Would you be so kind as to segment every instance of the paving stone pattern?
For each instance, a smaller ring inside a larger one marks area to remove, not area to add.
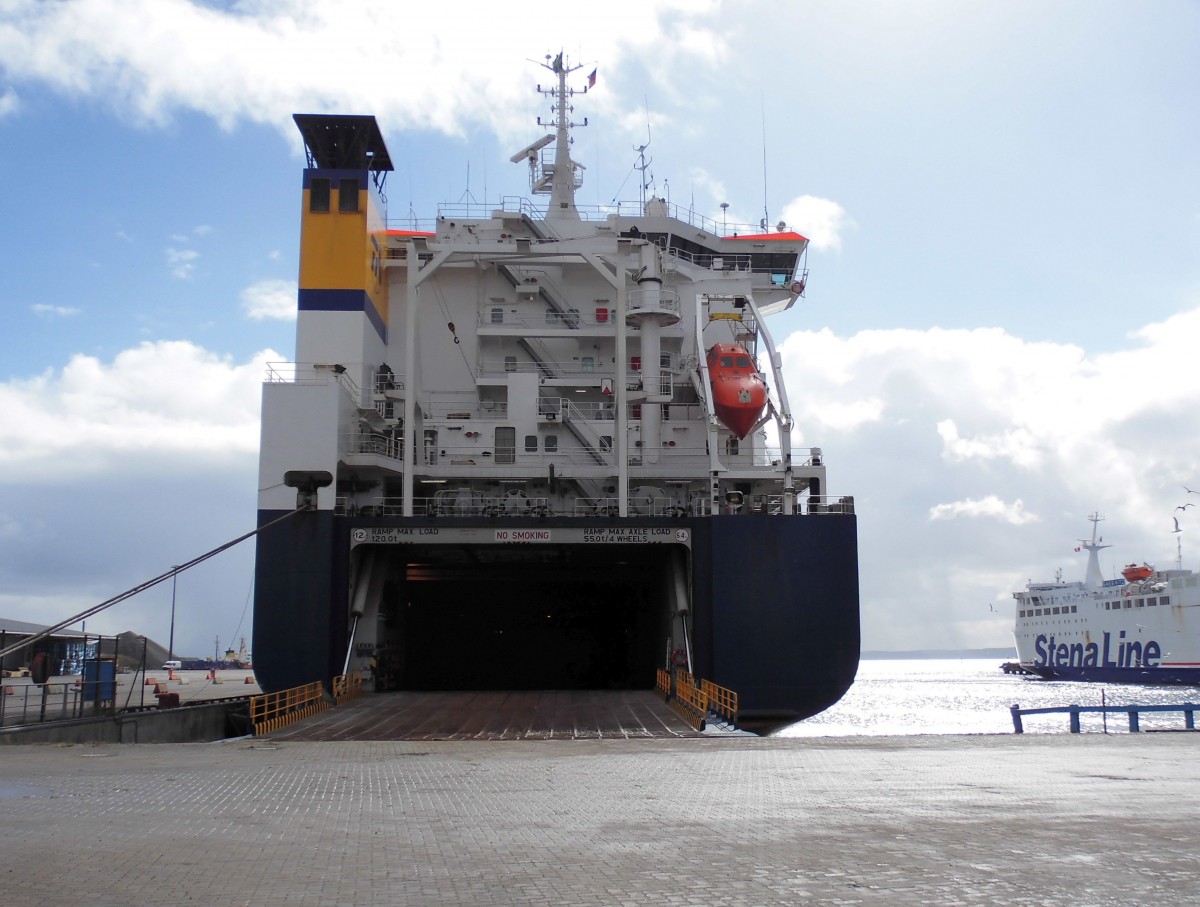
[[[568,740],[291,742],[266,738],[188,745],[9,747],[0,750],[0,901],[8,905],[310,905],[314,907],[427,904],[717,905],[806,904],[1071,905],[1200,904],[1199,736],[1181,734],[782,739],[736,737]]]

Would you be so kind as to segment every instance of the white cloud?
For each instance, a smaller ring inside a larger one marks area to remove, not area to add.
[[[60,370],[0,384],[0,535],[6,547],[0,562],[0,615],[50,625],[250,531],[254,522],[260,394],[268,362],[284,358],[269,349],[240,364],[186,342],[145,343],[106,361],[78,355]],[[245,542],[179,578],[179,650],[198,655],[211,648],[214,631],[226,642],[251,631],[245,609],[253,571],[253,545]],[[166,642],[170,594],[159,589],[146,592],[88,621],[90,632],[116,633],[130,628]],[[63,552],[69,552],[70,569],[63,569]]]
[[[60,371],[49,371],[37,377],[0,383],[0,484],[72,482],[86,475],[143,468],[145,460],[168,456],[174,463],[235,458],[251,464],[257,451],[259,393],[267,362],[282,357],[264,352],[248,363],[237,365],[186,341],[147,343],[120,353],[111,363],[78,354]]]
[[[813,248],[820,249],[840,250],[842,245],[842,236],[845,231],[853,226],[843,207],[835,201],[805,195],[794,199],[783,207],[782,219],[790,228],[799,232],[808,237]]]
[[[295,320],[297,309],[297,282],[278,279],[266,279],[258,282],[244,289],[240,295],[243,310],[247,316],[253,320]]]
[[[829,472],[828,494],[854,496],[859,517],[864,647],[880,649],[948,647],[1006,643],[1008,629],[996,634],[997,616],[987,603],[1011,603],[1011,593],[1028,579],[1050,579],[1060,567],[1068,578],[1082,577],[1083,563],[1071,552],[1094,509],[1105,513],[1114,562],[1175,560],[1172,515],[1187,495],[1181,486],[1200,487],[1200,373],[1179,366],[1200,343],[1200,308],[1133,331],[1126,349],[1094,356],[1073,345],[1026,341],[999,329],[866,331],[842,338],[827,330],[794,332],[780,344],[796,425],[794,444],[821,445]],[[1180,513],[1186,558],[1188,530],[1200,532],[1200,516]]]
[[[0,119],[16,112],[20,107],[20,101],[18,96],[14,89],[10,86],[5,89],[3,95],[0,95]]]
[[[79,307],[57,306],[39,303],[31,305],[31,310],[37,315],[41,317],[71,317],[80,314],[82,310]]]
[[[193,275],[196,261],[200,255],[198,251],[191,249],[180,249],[169,247],[165,251],[169,268],[172,275],[180,279],[188,279]]]
[[[994,495],[989,495],[981,500],[969,499],[936,505],[929,510],[930,520],[953,519],[960,517],[976,518],[981,517],[994,518],[1015,525],[1041,520],[1037,515],[1025,511],[1023,502],[1019,499],[1009,504]]]
[[[10,0],[6,10],[9,27],[0,32],[0,55],[10,79],[39,81],[66,95],[99,99],[123,116],[163,124],[179,109],[202,111],[229,129],[240,120],[271,123],[292,137],[291,112],[372,109],[395,128],[429,128],[462,135],[468,122],[486,123],[500,135],[526,129],[528,67],[514,67],[513,48],[561,47],[563,15],[587,19],[587,44],[580,62],[601,61],[614,68],[629,49],[653,49],[657,62],[652,76],[671,86],[667,73],[683,57],[712,66],[728,54],[726,42],[709,21],[720,11],[720,3],[684,3],[677,0],[610,0],[600,16],[592,3],[559,3],[553,16],[516,17],[505,4],[448,2],[432,8],[351,0],[334,5],[311,0],[254,0],[230,12],[187,0],[80,0],[66,5]],[[420,78],[392,78],[386,92],[378,92],[380,73],[438,73],[438,104],[430,103],[428,82]],[[468,20],[472,27],[445,32],[446,22]]]

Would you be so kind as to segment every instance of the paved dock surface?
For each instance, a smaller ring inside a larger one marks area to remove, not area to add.
[[[340,740],[490,740],[678,737],[699,735],[654,691],[485,691],[481,692],[391,692],[370,694],[268,735],[275,740],[333,741]]]
[[[172,905],[486,905],[555,904],[619,905],[810,904],[1167,905],[1200,903],[1200,735],[1180,734],[781,739],[735,737],[492,741],[295,742],[275,739],[242,739],[215,744],[10,747],[0,751],[0,896],[5,904]]]

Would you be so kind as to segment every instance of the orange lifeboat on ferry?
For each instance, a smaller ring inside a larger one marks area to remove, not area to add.
[[[767,400],[767,388],[746,348],[741,343],[718,343],[708,350],[706,358],[716,417],[740,439],[744,438],[759,421]]]
[[[1140,582],[1149,578],[1152,574],[1152,568],[1143,563],[1142,565],[1131,564],[1126,566],[1122,571],[1123,576],[1129,583]]]

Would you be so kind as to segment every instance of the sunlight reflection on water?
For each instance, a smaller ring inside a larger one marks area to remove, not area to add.
[[[1087,705],[1111,705],[1200,703],[1200,689],[1193,686],[1144,686],[1041,681],[1001,673],[999,659],[862,659],[855,683],[839,702],[821,714],[781,730],[777,736],[792,737],[1013,733],[1010,707],[1017,702],[1023,708]],[[1069,717],[1065,714],[1026,716],[1023,720],[1026,734],[1069,733]],[[1182,713],[1142,714],[1141,729],[1184,727]],[[1124,713],[1107,715],[1108,732],[1128,733],[1128,719]],[[1082,732],[1104,732],[1104,718],[1099,715],[1082,715]]]

